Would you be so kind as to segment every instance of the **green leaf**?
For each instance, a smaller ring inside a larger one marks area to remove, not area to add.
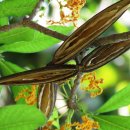
[[[2,89],[2,86],[0,86],[0,93]]]
[[[1,75],[4,76],[10,75],[16,73],[20,72],[25,71],[25,69],[18,66],[10,62],[6,61],[2,59],[0,61],[0,67]],[[13,95],[15,99],[18,95],[20,91],[21,92],[23,89],[30,88],[31,90],[32,85],[18,85],[20,86],[16,85],[14,85],[10,87],[11,90],[13,94]],[[19,104],[26,104],[26,102],[24,98],[19,99],[16,103]]]
[[[65,34],[65,35],[70,33],[74,28],[73,26],[67,26],[69,27],[64,26],[52,25],[54,26],[49,26],[48,28],[54,31],[56,31],[60,33]]]
[[[129,30],[127,26],[126,26],[122,23],[118,21],[115,23],[114,22],[114,27],[117,33],[128,32]]]
[[[126,117],[127,116],[112,116],[114,115],[107,116],[103,115],[105,116],[102,115],[98,115],[100,116],[96,116],[92,117],[97,121],[98,121],[101,129],[104,130],[130,130],[130,124],[129,126],[130,122],[130,116]]]
[[[24,105],[13,105],[11,106],[1,107],[0,110],[0,130],[33,130],[45,124],[46,122],[46,118],[44,114],[40,112],[41,111],[36,108],[32,106]]]
[[[0,35],[0,43],[4,45],[0,46],[0,51],[1,53],[6,52],[11,52],[28,53],[32,53],[41,51],[47,49],[52,46],[60,42],[61,41],[57,39],[44,34],[37,31],[29,28],[27,27],[20,27],[11,30],[7,32],[1,32]],[[60,32],[68,34],[74,28],[70,27],[65,27],[61,26],[57,27],[57,26],[50,27],[50,28]]]
[[[130,83],[129,85],[120,91],[118,92],[113,96],[102,106],[97,110],[97,113],[102,113],[111,111],[119,108],[130,104]]]
[[[17,66],[17,65],[3,59],[0,59],[0,71],[3,77],[4,76],[11,75],[12,74],[20,72],[25,71],[25,69],[21,67]]]
[[[1,18],[0,19],[0,26],[8,25],[8,17],[3,17]]]
[[[38,1],[39,0],[5,0],[2,2],[0,2],[0,17],[16,16],[24,16],[28,14],[32,14],[31,13]]]
[[[48,119],[51,121],[53,121],[53,125],[58,129],[60,129],[59,118],[58,111],[56,107],[55,109],[54,107],[53,112],[50,118]]]

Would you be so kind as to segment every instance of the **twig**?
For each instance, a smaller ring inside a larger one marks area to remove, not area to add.
[[[59,110],[69,106],[65,105],[56,109],[58,109]]]
[[[69,37],[65,35],[49,29],[38,24],[34,22],[30,21],[30,19],[25,18],[24,20],[18,23],[13,24],[9,25],[1,26],[0,28],[0,32],[8,31],[8,30],[22,26],[29,27],[41,32],[47,35],[54,37],[63,41],[67,39]],[[105,37],[100,38],[94,41],[91,45],[91,46],[95,46],[96,47],[109,44],[113,44],[121,41],[125,41],[130,39],[130,31],[128,32],[121,33],[119,34],[115,34]]]
[[[22,22],[21,22],[17,23],[16,23],[9,25],[0,26],[0,32],[3,32],[8,31],[14,28],[16,28],[24,25],[22,25]]]
[[[13,24],[9,25],[7,25],[0,27],[0,32],[7,31],[11,29],[16,28],[22,26],[29,27],[36,30],[41,32],[45,34],[53,37],[61,40],[65,40],[68,36],[66,36],[62,34],[55,31],[53,31],[38,24],[29,20],[30,19],[25,18],[24,20],[18,23]]]
[[[80,80],[82,76],[82,74],[80,71],[77,75],[76,79],[75,79],[73,88],[71,90],[71,95],[68,101],[68,107],[72,109],[73,109],[77,108],[75,100],[75,95],[80,84]]]
[[[53,31],[40,25],[35,23],[36,22],[33,22],[28,19],[24,19],[23,22],[22,22],[24,26],[27,26],[34,29],[39,31],[43,33],[51,36],[57,38],[61,40],[65,40],[67,37],[64,35],[55,31]]]
[[[52,36],[61,40],[64,40],[68,38],[68,36],[66,36],[60,33],[58,33],[55,31],[53,31],[49,29],[35,23],[31,21],[28,20],[30,19],[24,19],[22,22],[16,23],[9,25],[1,26],[0,28],[0,32],[3,32],[8,31],[14,28],[20,27],[21,26],[25,26],[30,27],[41,32],[46,34]],[[95,46],[99,46],[109,44],[115,43],[121,41],[129,40],[130,38],[130,32],[126,32],[124,33],[118,34],[114,34],[109,36],[100,38],[94,41],[92,45]]]
[[[32,20],[35,16],[39,7],[40,7],[41,3],[45,1],[43,0],[39,0],[39,1],[36,5],[33,11],[32,10],[32,14],[29,16],[29,20]]]

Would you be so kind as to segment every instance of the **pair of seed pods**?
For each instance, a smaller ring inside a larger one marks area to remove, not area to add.
[[[5,85],[11,85],[18,84],[16,85],[25,84],[38,84],[39,86],[38,107],[44,112],[47,117],[49,117],[54,107],[55,101],[56,100],[57,84],[76,75],[80,72],[84,73],[85,72],[90,72],[104,65],[117,57],[127,51],[130,47],[130,37],[129,32],[127,33],[117,34],[102,38],[98,38],[99,34],[100,35],[124,13],[130,6],[130,0],[122,0],[118,2],[105,9],[97,14],[81,26],[68,37],[58,49],[55,53],[53,59],[51,63],[45,67],[33,70],[18,73],[4,77],[0,78],[0,84]],[[75,65],[65,65],[66,62],[74,58],[80,54],[84,49],[88,49],[92,47],[96,48],[84,57],[83,58],[79,64]]]

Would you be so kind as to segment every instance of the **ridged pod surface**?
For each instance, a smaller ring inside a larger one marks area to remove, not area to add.
[[[53,59],[52,63],[57,64],[63,64],[69,60],[75,57],[75,55],[82,51],[85,48],[89,47],[92,42],[112,24],[130,7],[130,0],[122,0],[114,4],[100,12],[96,15],[86,22],[81,26],[73,33],[67,38],[61,46],[56,52]]]

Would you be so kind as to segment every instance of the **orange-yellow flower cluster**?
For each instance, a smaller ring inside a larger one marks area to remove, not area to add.
[[[82,123],[76,122],[75,122],[71,124],[67,124],[63,126],[62,127],[60,130],[66,130],[70,128],[75,127],[76,130],[90,130],[99,129],[99,125],[98,122],[95,121],[91,119],[86,116],[83,116],[82,119]]]
[[[76,26],[76,21],[78,20],[81,8],[85,5],[86,1],[87,0],[67,0],[66,4],[64,6],[61,1],[58,1],[58,2],[60,6],[60,16],[61,20],[59,22],[55,22],[51,20],[48,22],[51,24],[64,24],[69,22],[73,22],[74,26]],[[69,15],[65,15],[65,11],[62,9],[65,8],[65,7],[69,9],[70,10],[70,14]]]
[[[18,96],[16,96],[15,101],[17,101],[22,98],[24,98],[26,103],[29,105],[35,105],[37,101],[37,98],[36,93],[37,87],[34,85],[31,86],[33,87],[24,89],[19,93],[18,92]]]
[[[44,130],[52,130],[52,127],[51,129],[53,121],[48,121],[46,125],[41,129]]]
[[[87,91],[91,92],[90,93],[90,96],[93,97],[100,95],[103,91],[103,89],[98,85],[103,83],[103,79],[96,79],[96,76],[94,72],[91,73],[87,74],[86,74],[82,77],[81,82],[81,83],[85,81],[85,80],[89,80],[89,85],[85,87],[83,87],[80,89]]]

